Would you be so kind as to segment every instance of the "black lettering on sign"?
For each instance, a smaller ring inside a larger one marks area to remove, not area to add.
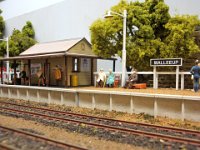
[[[150,66],[182,66],[182,58],[166,58],[162,59],[151,59],[150,62]]]

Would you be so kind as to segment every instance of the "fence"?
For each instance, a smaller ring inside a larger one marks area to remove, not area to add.
[[[150,71],[148,72],[137,72],[137,74],[142,75],[146,75],[144,74],[148,75],[152,75],[154,76],[153,79],[153,85],[154,89],[158,89],[158,81],[159,75],[176,75],[176,72],[157,72],[155,73]],[[179,72],[179,75],[181,75],[181,90],[185,89],[184,88],[184,77],[185,75],[189,75],[191,73],[189,72]],[[96,87],[96,82],[98,74],[98,72],[94,72],[94,84]],[[116,75],[119,75],[121,78],[121,74],[123,73],[119,72],[112,72]],[[126,72],[126,75],[128,75],[132,74],[132,72]],[[179,85],[179,81],[175,79],[176,81],[176,85]],[[105,72],[107,76],[109,73],[109,72]]]

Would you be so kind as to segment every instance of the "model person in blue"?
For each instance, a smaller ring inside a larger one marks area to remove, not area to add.
[[[194,88],[194,91],[197,92],[199,88],[199,84],[200,72],[200,67],[198,65],[199,61],[197,59],[195,62],[195,66],[192,67],[190,72],[194,77],[193,81],[194,79],[194,86],[193,84]]]

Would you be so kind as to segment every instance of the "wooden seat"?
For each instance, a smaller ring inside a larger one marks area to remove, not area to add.
[[[147,85],[146,87],[146,83],[140,83],[136,84],[133,84],[132,88],[139,89],[146,89]]]

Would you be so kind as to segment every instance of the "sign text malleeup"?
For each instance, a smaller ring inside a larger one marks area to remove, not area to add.
[[[182,66],[182,58],[168,58],[170,59],[166,58],[168,59],[151,59],[150,61],[150,65],[153,66]]]

